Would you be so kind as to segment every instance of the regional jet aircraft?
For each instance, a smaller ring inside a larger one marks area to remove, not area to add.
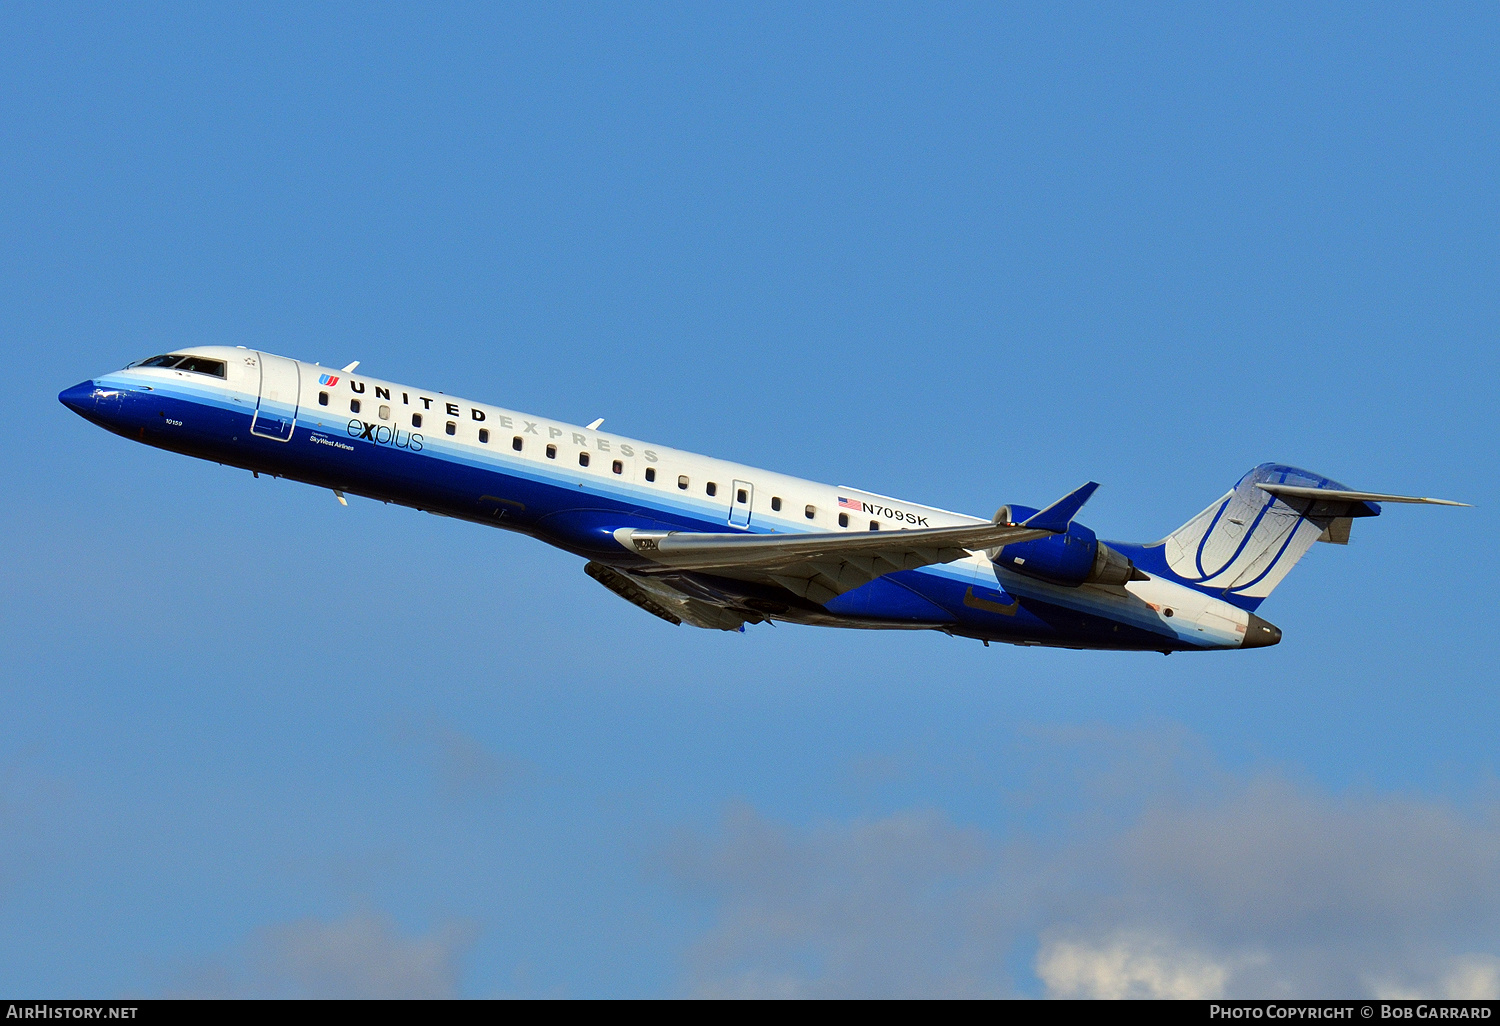
[[[341,503],[349,493],[527,534],[585,558],[584,572],[619,596],[668,623],[731,631],[770,620],[835,627],[929,629],[978,640],[1084,649],[1172,651],[1255,648],[1278,644],[1282,632],[1255,612],[1314,541],[1346,544],[1353,519],[1379,515],[1381,502],[1464,505],[1442,500],[1356,491],[1311,472],[1268,462],[1249,471],[1229,492],[1161,541],[1139,544],[1102,541],[1074,518],[1098,486],[1091,482],[1043,508],[1007,504],[988,520],[844,486],[826,485],[603,432],[600,420],[583,427],[357,374],[357,363],[337,370],[243,348],[193,347],[150,358],[61,392],[60,402],[102,428],[156,447],[330,489]]]

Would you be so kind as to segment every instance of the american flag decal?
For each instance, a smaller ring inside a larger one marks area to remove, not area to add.
[[[863,505],[860,500],[847,498],[842,496],[838,496],[838,503],[840,507],[857,511],[862,511]]]

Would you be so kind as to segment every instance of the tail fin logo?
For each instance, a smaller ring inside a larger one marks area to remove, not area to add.
[[[1332,517],[1306,514],[1312,502],[1293,499],[1290,504],[1257,486],[1262,483],[1322,489],[1343,487],[1312,472],[1277,464],[1262,464],[1245,475],[1234,489],[1166,539],[1164,555],[1171,570],[1184,582],[1217,591],[1225,600],[1251,608],[1270,593],[1328,526]]]
[[[335,375],[323,374],[319,378],[319,384],[325,386],[334,386],[339,382],[339,377]]]

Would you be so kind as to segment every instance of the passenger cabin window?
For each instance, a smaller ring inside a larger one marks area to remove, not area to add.
[[[870,531],[880,531],[880,522],[873,520],[870,523]]]
[[[678,485],[679,489],[686,490],[689,486],[689,478],[685,475],[680,475],[678,479]]]
[[[329,396],[327,392],[319,392],[318,401],[320,406],[329,406]]]
[[[838,519],[839,527],[848,527],[849,519],[847,513],[840,513]]]
[[[226,364],[222,361],[208,359],[200,357],[187,356],[175,368],[181,371],[187,371],[206,374],[222,378],[226,378]]]
[[[648,467],[645,471],[645,477],[648,482],[654,482],[656,479],[656,471],[654,467]]]
[[[384,420],[390,419],[390,406],[382,404],[378,409],[378,415],[379,419]]]
[[[361,410],[361,402],[357,399],[351,399],[350,404],[350,411],[353,413],[359,413]]]
[[[590,454],[586,451],[580,451],[578,463],[582,467],[588,467],[590,462]]]
[[[418,413],[414,413],[411,418],[412,426],[419,429],[422,425],[422,414]]]
[[[519,452],[523,450],[523,440],[521,436],[513,436],[512,446],[513,450]]]
[[[814,519],[816,514],[816,507],[813,505],[807,505],[805,508],[805,517],[808,519]]]
[[[556,459],[557,447],[553,443],[546,446],[546,457],[549,459]]]
[[[448,435],[456,435],[456,424],[452,421],[447,421],[445,430]]]
[[[715,482],[708,482],[706,485],[706,494],[711,497],[716,495],[717,487]]]
[[[482,428],[478,432],[478,439],[481,444],[488,444],[489,440],[489,433],[488,429]]]
[[[619,460],[614,460],[612,463],[612,470],[614,474],[619,475],[623,473],[623,463]]]
[[[782,501],[780,497],[773,496],[771,500],[771,507],[773,511],[780,511],[782,506]]]

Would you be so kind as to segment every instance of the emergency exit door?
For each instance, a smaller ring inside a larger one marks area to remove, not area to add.
[[[748,528],[750,521],[753,496],[753,487],[749,482],[735,480],[732,485],[731,494],[731,504],[728,525],[740,528]]]

